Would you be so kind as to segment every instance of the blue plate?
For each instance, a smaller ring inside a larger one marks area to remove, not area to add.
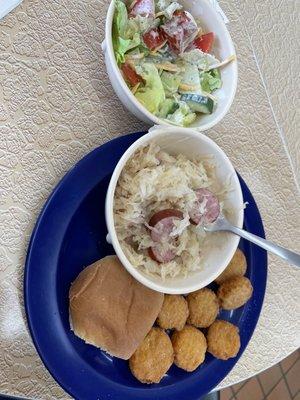
[[[126,361],[111,357],[93,346],[87,345],[70,331],[68,315],[68,291],[71,283],[84,267],[105,256],[114,253],[113,248],[105,240],[107,232],[104,215],[104,204],[107,187],[113,170],[124,151],[144,133],[140,132],[117,138],[92,151],[70,170],[58,185],[43,208],[31,237],[26,263],[24,287],[26,311],[30,330],[36,348],[45,365],[56,380],[70,395],[81,400],[119,400],[132,399],[197,400],[212,389],[225,377],[235,364],[245,349],[255,328],[262,306],[265,290],[267,274],[267,259],[266,252],[250,243],[241,241],[240,246],[246,254],[248,265],[247,275],[251,280],[254,290],[253,298],[243,307],[231,312],[222,311],[220,317],[240,326],[241,348],[237,357],[226,361],[217,360],[207,353],[205,361],[194,373],[188,373],[173,366],[159,384],[145,385],[137,381],[131,374]],[[250,203],[245,212],[245,229],[264,238],[264,232],[262,221],[254,200],[244,181],[240,178],[244,199]]]

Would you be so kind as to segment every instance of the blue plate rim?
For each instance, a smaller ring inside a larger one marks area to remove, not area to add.
[[[128,140],[130,144],[147,132],[137,132],[117,137],[99,146],[86,155],[69,170],[57,184],[42,208],[32,233],[29,244],[25,263],[24,278],[24,293],[25,311],[29,330],[35,347],[43,363],[57,383],[68,393],[76,398],[76,394],[65,384],[64,380],[53,371],[49,365],[45,351],[41,349],[36,334],[35,328],[32,322],[29,297],[30,277],[30,262],[34,246],[34,242],[40,226],[51,202],[57,193],[70,177],[74,173],[80,168],[83,163],[94,156],[99,150],[123,140]],[[256,315],[251,318],[249,331],[245,342],[241,344],[240,352],[235,358],[227,360],[224,366],[222,376],[217,379],[213,385],[201,381],[201,385],[206,384],[206,393],[211,390],[223,380],[231,370],[239,359],[247,346],[252,336],[258,321],[262,307],[264,299],[267,277],[267,255],[266,251],[259,249],[262,264],[265,265],[265,272],[263,279],[260,283],[260,291],[257,295],[258,307],[258,311]],[[256,221],[255,226],[252,232],[264,238],[265,234],[261,217],[256,203],[249,189],[244,181],[238,173],[243,193],[246,192],[247,197],[251,198],[251,205],[256,216]],[[171,385],[157,390],[164,397],[155,397],[158,399],[163,398],[167,399],[170,396],[166,397],[166,389],[170,392],[172,398],[175,400],[176,389],[174,393],[174,385]],[[195,379],[190,379],[192,394],[199,384]],[[144,398],[150,398],[149,395],[146,396],[147,389],[139,388],[135,388],[136,391],[145,394]],[[185,388],[184,393],[186,394],[191,391]],[[151,390],[152,393],[151,398],[157,395]],[[253,252],[253,245],[250,250]],[[111,399],[115,398],[112,395]],[[178,397],[180,400],[182,397]],[[131,142],[129,141],[135,139]]]

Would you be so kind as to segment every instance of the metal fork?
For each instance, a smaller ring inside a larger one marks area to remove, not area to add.
[[[230,224],[223,214],[220,214],[216,221],[209,225],[204,226],[204,230],[207,232],[228,231],[233,233],[261,247],[266,250],[275,254],[285,260],[299,267],[300,267],[300,255],[283,247],[273,243],[260,237]]]

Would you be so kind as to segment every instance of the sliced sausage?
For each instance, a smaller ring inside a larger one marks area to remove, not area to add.
[[[152,247],[148,249],[148,253],[151,258],[155,261],[159,263],[166,263],[172,261],[175,257],[176,255],[174,251],[170,249],[163,249],[162,245],[158,243],[156,246],[152,246]]]
[[[148,16],[150,17],[154,17],[155,11],[155,9],[154,0],[137,0],[135,1],[134,1],[129,14],[130,17],[135,17],[139,15],[144,17]]]
[[[180,210],[174,209],[165,209],[159,211],[154,214],[153,215],[149,221],[149,225],[153,227],[159,222],[163,219],[170,217],[174,217],[178,219],[183,219],[183,214]]]
[[[201,224],[205,224],[214,222],[218,217],[220,213],[220,207],[219,202],[216,196],[212,192],[205,188],[201,188],[196,190],[197,199],[189,213],[191,222],[195,225]]]
[[[156,261],[160,263],[165,263],[170,261],[175,258],[176,255],[171,246],[174,242],[175,238],[170,236],[175,226],[175,221],[178,220],[183,219],[183,214],[180,210],[172,209],[166,209],[158,212],[153,215],[149,221],[149,225],[154,228],[151,231],[151,238],[156,244],[150,248],[149,247],[148,253],[151,258]]]

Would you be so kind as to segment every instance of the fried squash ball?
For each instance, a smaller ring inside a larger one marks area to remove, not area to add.
[[[179,295],[165,295],[163,305],[157,319],[157,323],[161,328],[166,329],[172,329],[181,330],[185,326],[187,318],[189,314],[188,304],[186,300],[183,296]]]
[[[251,297],[253,292],[253,288],[251,283],[249,279],[243,276],[244,277],[237,277],[226,281],[221,284],[218,290],[217,294],[221,307],[226,310],[232,310],[240,307],[244,305]]]
[[[174,354],[172,344],[170,339],[166,332],[159,328],[153,327],[141,343],[129,360],[129,366],[132,373],[140,382],[149,384],[154,383],[159,383],[164,375],[172,365],[174,358]]]
[[[187,322],[192,325],[199,328],[205,328],[210,326],[215,320],[218,314],[219,310],[219,306],[217,297],[215,293],[211,290],[207,288],[204,288],[192,293],[187,296],[188,305],[189,309],[189,316]]]
[[[236,356],[240,348],[240,339],[238,327],[226,321],[222,320],[217,320],[209,327],[207,335],[207,344],[208,346],[207,351],[217,358],[222,360],[226,360]]]
[[[246,258],[243,252],[238,248],[230,262],[226,268],[215,280],[216,284],[220,284],[227,280],[235,277],[242,276],[246,273],[247,265]]]
[[[174,362],[178,367],[183,369],[189,372],[193,371],[204,361],[207,348],[207,344],[206,339],[204,335],[201,331],[194,327],[190,325],[186,325],[182,330],[173,333],[171,339],[175,355]]]

